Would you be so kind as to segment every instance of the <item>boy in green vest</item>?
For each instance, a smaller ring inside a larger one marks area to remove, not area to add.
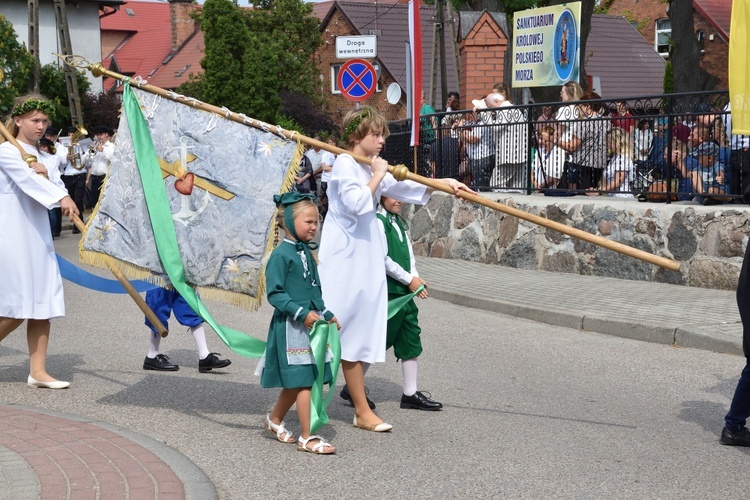
[[[387,245],[386,269],[389,300],[412,293],[425,283],[418,275],[414,256],[406,224],[399,215],[403,203],[392,198],[382,197],[377,216],[380,225],[385,235],[384,245]],[[435,411],[442,409],[442,404],[432,400],[417,389],[417,366],[418,358],[422,351],[420,336],[421,330],[418,324],[418,308],[412,299],[388,321],[387,330],[386,350],[393,345],[395,357],[400,360],[404,379],[402,396],[400,404],[401,408]],[[423,299],[428,298],[427,290],[423,289],[417,296]]]

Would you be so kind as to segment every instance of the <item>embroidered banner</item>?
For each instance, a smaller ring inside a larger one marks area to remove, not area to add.
[[[301,152],[297,143],[226,119],[215,114],[132,88],[148,126],[167,197],[187,284],[197,289],[204,298],[226,302],[248,308],[258,307],[264,286],[262,272],[264,257],[273,247],[271,228],[275,207],[272,196],[290,187]],[[81,247],[81,260],[88,264],[104,267],[106,259],[115,258],[128,277],[148,279],[160,285],[171,284],[159,256],[138,169],[131,126],[123,112],[115,142],[115,152],[99,204],[89,221]]]

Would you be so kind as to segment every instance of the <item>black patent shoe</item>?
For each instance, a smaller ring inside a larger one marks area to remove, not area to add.
[[[207,357],[199,361],[199,372],[204,373],[212,370],[226,367],[230,365],[231,361],[227,359],[222,360],[216,356],[220,353],[210,353]]]
[[[179,370],[179,366],[170,362],[168,357],[164,355],[160,354],[153,358],[146,357],[143,364],[143,370],[169,371],[175,371]]]
[[[415,409],[429,411],[440,411],[444,406],[440,403],[432,400],[421,392],[417,391],[414,395],[410,396],[402,395],[400,404],[400,408],[405,409]]]
[[[353,407],[354,405],[350,394],[347,386],[345,385],[340,393],[340,397],[349,403]],[[365,392],[368,405],[370,409],[375,409],[376,407],[375,403],[369,399],[370,398],[366,396],[370,393],[367,387],[365,387]]]
[[[724,426],[721,436],[720,441],[723,444],[733,446],[750,446],[750,430],[745,427],[738,431],[734,431]]]

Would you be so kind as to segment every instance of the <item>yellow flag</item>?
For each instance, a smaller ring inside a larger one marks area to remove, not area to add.
[[[748,71],[750,64],[750,38],[748,32],[750,25],[750,0],[733,0],[730,30],[729,59],[729,84],[732,119],[732,133],[740,135],[750,135],[750,75]]]

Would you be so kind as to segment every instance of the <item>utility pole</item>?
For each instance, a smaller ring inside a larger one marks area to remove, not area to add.
[[[72,66],[65,64],[63,66],[72,124],[75,126],[83,125],[83,121],[80,98],[78,88],[76,77],[77,70]],[[65,3],[65,0],[54,0],[56,20],[61,52],[64,55],[73,55]]]
[[[33,58],[33,66],[31,78],[28,87],[29,92],[40,93],[40,88],[41,68],[39,54],[39,6],[37,0],[28,0],[28,33],[29,51]]]
[[[451,1],[447,1],[447,12],[448,22],[450,25],[451,33],[451,39],[455,61],[455,65],[456,71],[455,75],[454,88],[458,91],[460,87],[460,59],[458,43],[457,44],[458,35],[456,29],[456,25],[455,18]]]
[[[446,56],[444,36],[444,15],[443,8],[445,0],[436,0],[437,12],[437,32],[440,56],[441,93],[443,102],[442,101],[441,108],[445,104],[447,97],[447,91]]]
[[[448,78],[446,64],[445,29],[445,16],[444,11],[446,0],[436,0],[435,5],[436,9],[433,18],[433,47],[432,68],[429,94],[431,102],[437,109],[441,109],[447,99],[448,87]],[[448,2],[448,21],[451,25],[451,34],[453,42],[454,54],[456,61],[455,89],[458,89],[460,80],[459,78],[460,64],[458,53],[458,47],[456,41],[455,24],[451,7],[450,2]],[[435,98],[437,73],[439,67],[440,72],[441,96],[444,103],[436,103]]]

